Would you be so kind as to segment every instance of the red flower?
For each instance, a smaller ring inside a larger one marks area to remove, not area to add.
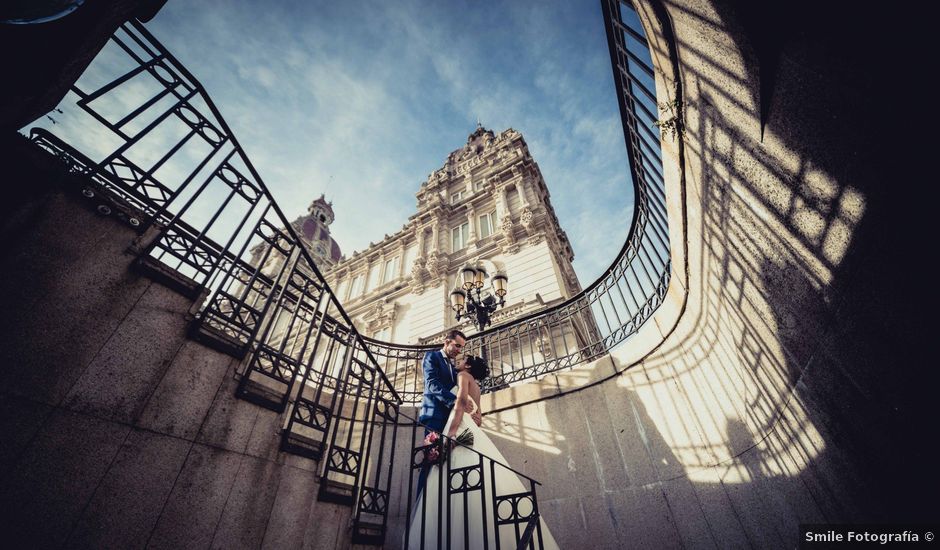
[[[439,443],[441,435],[436,432],[431,432],[424,438],[424,445],[431,447],[424,450],[424,462],[430,464],[437,464],[441,462],[443,457]]]

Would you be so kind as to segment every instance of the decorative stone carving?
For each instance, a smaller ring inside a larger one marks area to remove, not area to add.
[[[527,233],[531,233],[534,228],[533,225],[534,215],[532,211],[527,206],[523,211],[520,216],[520,222],[523,227]]]
[[[429,275],[428,271],[425,266],[426,261],[423,256],[417,256],[414,261],[411,270],[412,281],[419,284],[423,284],[428,279]]]
[[[510,216],[508,214],[503,217],[501,225],[501,231],[506,238],[510,241],[514,241],[514,237],[513,232],[514,224]]]
[[[375,305],[365,314],[363,318],[367,323],[368,331],[375,332],[383,328],[392,326],[397,316],[397,303],[389,300],[387,297],[376,301]]]
[[[539,243],[545,238],[544,234],[537,234],[530,235],[526,240],[526,244],[530,245],[534,245]]]
[[[425,286],[431,276],[426,267],[426,260],[423,255],[419,255],[413,262],[411,270],[411,290],[414,294],[421,295],[425,289]]]
[[[561,263],[566,266],[563,271],[563,275],[566,283],[571,290],[573,294],[581,290],[580,284],[574,271],[566,261]]]
[[[503,217],[500,228],[501,232],[504,237],[501,247],[501,251],[505,254],[512,254],[518,251],[519,246],[516,242],[514,231],[515,225],[508,214]]]
[[[433,282],[437,282],[442,277],[446,275],[447,271],[447,260],[436,249],[429,254],[426,264],[426,268]]]

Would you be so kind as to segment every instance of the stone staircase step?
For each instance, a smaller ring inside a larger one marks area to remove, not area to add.
[[[370,545],[379,546],[383,545],[385,541],[385,535],[386,529],[384,525],[380,523],[370,523],[361,521],[353,525],[352,537],[351,539],[354,544]]]
[[[193,339],[215,350],[226,354],[238,359],[243,359],[246,355],[249,349],[248,345],[236,338],[202,322],[192,322],[189,331],[189,336]]]
[[[322,480],[318,494],[318,500],[326,502],[348,505],[352,505],[354,501],[355,491],[356,486],[332,480],[325,479]]]
[[[196,281],[182,274],[150,256],[142,255],[137,258],[132,265],[136,271],[174,290],[195,301],[201,297],[203,289]]]
[[[240,398],[260,406],[278,413],[283,413],[285,408],[284,394],[277,391],[267,385],[251,379],[243,378],[240,383],[236,391],[236,396]]]
[[[289,433],[285,431],[282,435],[281,450],[317,461],[319,461],[323,453],[323,443],[319,440],[309,438],[297,433]]]

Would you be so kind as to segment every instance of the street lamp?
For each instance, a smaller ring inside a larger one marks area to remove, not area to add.
[[[483,292],[484,282],[488,276],[486,270],[480,266],[475,267],[468,265],[461,270],[458,282],[459,286],[450,293],[451,306],[455,313],[457,321],[470,316],[481,333],[491,322],[491,315],[499,308],[504,306],[508,283],[508,278],[505,274],[498,272],[490,278],[491,292]]]

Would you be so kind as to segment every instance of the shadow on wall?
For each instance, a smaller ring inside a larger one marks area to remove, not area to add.
[[[488,423],[508,460],[544,483],[539,502],[561,544],[583,542],[586,531],[594,542],[655,539],[671,532],[687,544],[793,545],[800,522],[922,522],[936,519],[936,505],[926,504],[938,478],[925,450],[924,437],[932,433],[920,363],[913,356],[921,342],[906,266],[915,257],[911,235],[904,235],[882,158],[886,124],[880,119],[883,98],[871,66],[890,61],[891,53],[870,44],[878,25],[875,14],[824,7],[786,18],[794,25],[755,44],[748,41],[770,23],[743,13],[741,3],[723,2],[714,16],[692,4],[667,5],[678,33],[686,113],[686,159],[690,293],[683,318],[663,346],[641,364],[612,380],[565,396],[494,414]],[[730,32],[736,42],[717,43]]]

